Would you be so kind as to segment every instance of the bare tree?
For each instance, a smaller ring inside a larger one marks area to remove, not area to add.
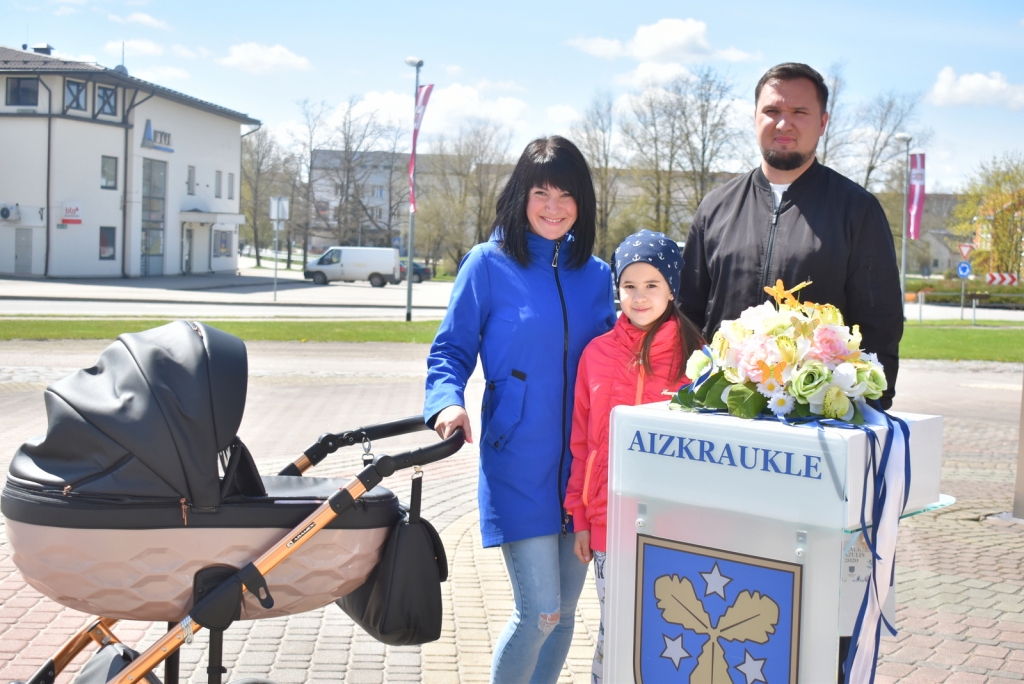
[[[265,214],[264,207],[270,194],[271,185],[276,181],[275,174],[279,170],[280,156],[278,147],[266,128],[262,128],[242,138],[241,193],[243,198],[247,196],[248,202],[242,202],[249,226],[251,226],[257,266],[261,266],[261,220]]]
[[[432,245],[430,254],[436,259],[444,251],[457,265],[472,245],[488,240],[495,216],[497,197],[510,170],[506,163],[512,133],[492,121],[476,121],[461,127],[455,139],[439,136],[431,142],[432,154],[420,158],[422,178],[418,204],[418,225],[423,225],[425,243]]]
[[[302,130],[297,142],[298,149],[299,171],[305,178],[304,188],[305,212],[305,221],[303,227],[303,264],[307,261],[313,222],[314,207],[313,168],[317,151],[330,145],[328,120],[332,110],[326,102],[312,103],[306,98],[298,103],[302,119]]]
[[[679,108],[679,99],[663,89],[650,88],[634,95],[630,108],[630,116],[622,125],[623,138],[630,157],[635,186],[639,194],[634,203],[638,207],[642,207],[646,227],[668,234],[672,234],[674,207],[677,199],[675,180],[681,170],[683,160],[680,131],[682,114]]]
[[[818,161],[822,164],[838,169],[852,152],[855,130],[853,121],[848,117],[845,101],[846,82],[844,75],[845,63],[835,62],[829,68],[824,78],[829,89],[829,96],[826,110],[829,115],[829,122],[819,144]]]
[[[905,132],[914,122],[920,98],[918,94],[902,94],[890,91],[879,95],[862,107],[858,116],[858,121],[861,127],[859,160],[862,171],[862,186],[868,189],[879,179],[880,171],[894,161],[898,161],[905,150],[902,143],[896,139],[896,133]],[[918,134],[917,144],[921,144],[923,135]]]
[[[372,175],[357,174],[357,197],[364,217],[377,231],[385,231],[385,242],[390,247],[396,231],[400,230],[398,223],[403,208],[409,199],[409,187],[407,169],[410,155],[405,152],[404,141],[406,130],[399,124],[391,122],[382,124],[373,132],[375,140],[366,140],[364,144],[375,144],[381,149],[360,154],[361,160],[372,171]],[[373,199],[385,200],[382,205]]]
[[[676,102],[680,117],[680,141],[682,164],[684,172],[682,178],[687,190],[685,197],[691,213],[695,212],[703,198],[715,185],[715,174],[735,150],[735,142],[742,134],[733,123],[731,115],[732,86],[728,80],[707,67],[693,74],[691,80],[677,80],[669,91]]]
[[[621,171],[621,163],[617,156],[613,142],[615,121],[612,96],[608,93],[600,93],[594,98],[582,119],[572,126],[572,137],[588,161],[593,175],[597,206],[595,252],[603,258],[609,257],[612,247],[608,242],[610,220],[616,206],[618,193],[617,185]]]

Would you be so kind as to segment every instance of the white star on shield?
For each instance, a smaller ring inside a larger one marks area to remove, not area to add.
[[[683,647],[683,635],[671,640],[668,636],[663,634],[665,648],[660,657],[672,660],[675,667],[678,670],[682,659],[690,657],[690,655]]]
[[[725,586],[733,580],[722,575],[716,562],[711,572],[705,573],[700,573],[706,582],[707,586],[704,596],[707,596],[713,593],[718,595],[725,600]]]
[[[749,652],[745,650],[745,658],[744,662],[735,668],[745,675],[746,680],[746,684],[753,684],[758,681],[767,683],[763,673],[763,668],[767,659],[754,659]]]

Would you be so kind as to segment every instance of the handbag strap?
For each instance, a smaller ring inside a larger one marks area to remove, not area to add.
[[[420,522],[420,514],[422,490],[422,482],[423,472],[418,466],[412,477],[412,481],[408,517],[409,524],[416,524]]]

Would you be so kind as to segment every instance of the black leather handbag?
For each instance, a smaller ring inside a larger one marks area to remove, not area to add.
[[[440,536],[431,524],[420,516],[422,473],[417,473],[413,479],[409,510],[391,531],[379,563],[362,586],[336,601],[337,605],[371,636],[380,642],[391,645],[415,645],[435,641],[440,637],[442,625],[442,602],[440,584],[448,578],[447,558]]]

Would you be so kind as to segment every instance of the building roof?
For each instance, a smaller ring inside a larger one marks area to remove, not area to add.
[[[160,97],[250,125],[261,125],[260,121],[247,115],[128,75],[93,63],[66,60],[26,51],[0,46],[0,74],[7,73],[61,74],[65,75],[77,74],[95,81],[149,92]]]

